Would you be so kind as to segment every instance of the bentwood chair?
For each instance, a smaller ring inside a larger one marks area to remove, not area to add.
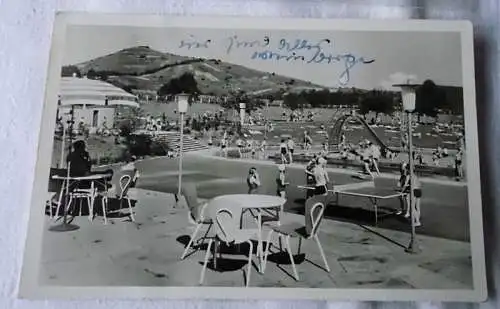
[[[301,244],[302,239],[307,240],[314,239],[317,245],[327,271],[330,272],[330,269],[318,236],[318,232],[319,226],[322,220],[325,208],[324,197],[320,196],[310,198],[306,201],[305,212],[305,224],[303,225],[299,223],[291,223],[278,226],[272,228],[268,235],[267,244],[265,251],[263,270],[264,273],[267,262],[267,258],[270,251],[271,239],[273,232],[277,233],[280,239],[285,244],[293,269],[294,277],[298,282],[299,278],[290,245],[290,238],[296,238],[299,240],[298,247],[298,254],[300,254]]]
[[[123,204],[123,202],[127,202],[129,210],[129,214],[131,221],[135,221],[134,213],[133,212],[131,200],[128,195],[129,189],[135,185],[132,175],[124,175],[120,177],[119,184],[119,192],[105,192],[102,196],[102,209],[104,221],[104,224],[107,224],[107,215],[108,211],[109,199],[117,200],[119,203],[119,211],[121,211]]]
[[[249,243],[248,260],[246,279],[246,287],[248,287],[250,282],[250,274],[252,265],[253,245],[252,238],[257,238],[258,236],[259,230],[255,229],[241,229],[240,226],[241,208],[237,208],[233,210],[229,210],[227,207],[222,209],[218,210],[215,216],[215,229],[216,227],[215,237],[210,239],[205,257],[204,263],[201,274],[199,283],[203,284],[206,268],[213,243],[214,245],[213,261],[215,265],[219,243],[222,242],[228,246],[237,245],[245,243]]]
[[[185,198],[187,205],[189,209],[188,218],[188,222],[195,226],[194,230],[186,247],[181,257],[182,260],[187,256],[188,252],[196,239],[196,237],[202,226],[208,226],[207,230],[202,238],[197,240],[197,245],[204,241],[213,224],[213,220],[209,218],[205,218],[204,214],[207,203],[199,203],[198,198],[196,185],[193,183],[186,183],[181,187],[182,194]]]

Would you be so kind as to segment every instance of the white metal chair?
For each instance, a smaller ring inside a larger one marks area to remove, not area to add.
[[[69,211],[72,205],[74,200],[80,200],[79,214],[81,217],[82,213],[82,202],[84,199],[87,201],[89,208],[89,220],[92,220],[93,208],[94,201],[96,196],[97,192],[93,186],[90,188],[77,188],[69,192],[69,200],[65,211]],[[56,211],[56,215],[59,215],[60,208],[63,203],[60,198],[58,203]],[[68,181],[70,180],[65,180]]]
[[[131,221],[135,221],[135,219],[132,207],[131,200],[128,195],[129,189],[133,186],[134,182],[132,181],[134,177],[128,175],[121,176],[119,181],[120,191],[119,193],[115,192],[105,192],[102,196],[102,209],[104,220],[104,224],[107,224],[107,214],[108,208],[109,198],[114,198],[118,200],[120,206],[119,210],[121,210],[124,201],[127,201],[130,215]]]
[[[219,242],[223,242],[227,245],[236,245],[244,243],[249,243],[248,264],[246,278],[246,287],[248,287],[250,282],[250,276],[252,264],[253,246],[252,238],[258,236],[258,229],[240,229],[241,208],[236,211],[232,211],[226,208],[224,208],[217,211],[215,218],[215,224],[216,232],[215,237],[210,239],[205,257],[204,263],[201,274],[199,283],[202,284],[204,280],[204,277],[212,245],[214,242],[214,250],[213,259],[215,264]]]
[[[294,237],[299,239],[298,250],[298,254],[300,254],[301,242],[302,239],[308,240],[309,239],[314,239],[317,244],[318,248],[323,260],[326,270],[330,273],[330,269],[317,234],[325,210],[324,197],[322,196],[317,196],[311,198],[306,201],[305,214],[305,225],[301,225],[300,223],[290,223],[275,227],[270,231],[268,235],[264,258],[263,273],[265,270],[271,242],[271,237],[274,232],[278,233],[279,237],[285,245],[293,268],[294,277],[298,282],[299,278],[290,245],[290,238]]]
[[[200,229],[204,225],[208,225],[207,230],[202,238],[197,241],[197,245],[205,239],[213,224],[213,220],[210,218],[206,218],[204,213],[205,209],[208,204],[206,203],[201,204],[198,202],[198,198],[196,186],[194,183],[187,183],[182,185],[182,195],[185,197],[187,205],[189,209],[188,217],[188,221],[195,226],[195,228],[185,249],[181,257],[182,260],[187,256],[188,252],[192,245]]]

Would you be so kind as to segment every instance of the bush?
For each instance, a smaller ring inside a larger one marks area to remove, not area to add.
[[[124,137],[128,137],[132,132],[132,126],[130,122],[124,122],[120,127],[120,136]]]
[[[150,149],[150,155],[155,156],[165,156],[167,153],[167,151],[163,145],[157,142],[153,142]]]

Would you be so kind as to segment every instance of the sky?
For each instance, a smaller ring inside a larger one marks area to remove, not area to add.
[[[366,89],[394,89],[391,85],[408,81],[421,84],[425,79],[432,79],[436,84],[462,87],[461,49],[460,34],[444,32],[348,31],[315,31],[241,30],[190,28],[157,28],[114,26],[71,26],[67,29],[63,65],[80,63],[130,47],[146,45],[155,50],[184,56],[213,58],[259,70],[304,80],[326,87],[354,87]]]

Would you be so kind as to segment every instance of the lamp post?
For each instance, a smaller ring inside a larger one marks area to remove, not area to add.
[[[401,90],[403,109],[407,114],[408,142],[408,153],[409,157],[410,179],[409,207],[410,209],[411,235],[410,242],[408,246],[405,251],[409,253],[418,253],[419,251],[416,244],[415,225],[414,214],[415,216],[414,203],[415,198],[414,195],[414,165],[413,150],[412,135],[413,131],[412,122],[412,114],[415,110],[416,90],[420,85],[416,84],[398,84],[392,86],[399,87]]]
[[[245,118],[245,112],[246,104],[244,103],[239,103],[240,113],[240,121],[241,127],[243,127]]]
[[[178,111],[180,116],[180,129],[179,152],[179,165],[178,184],[178,188],[177,197],[181,197],[182,175],[182,168],[183,150],[184,120],[184,116],[187,111],[188,106],[189,94],[181,93],[176,96],[177,103],[178,107]]]

